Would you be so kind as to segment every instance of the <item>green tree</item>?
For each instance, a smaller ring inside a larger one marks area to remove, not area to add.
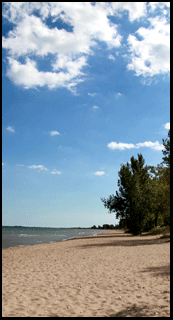
[[[148,168],[150,175],[150,193],[152,201],[150,202],[150,206],[151,210],[154,215],[155,227],[158,223],[161,226],[170,224],[170,130],[169,130],[167,139],[163,140],[164,149],[162,150],[163,154],[163,159],[162,163],[157,165],[156,167],[152,166],[148,166]]]
[[[141,233],[146,223],[146,218],[148,211],[149,203],[148,199],[149,195],[149,186],[148,188],[149,180],[148,167],[144,165],[145,161],[142,154],[138,154],[138,160],[131,156],[130,163],[125,164],[121,165],[121,169],[118,173],[119,178],[118,181],[119,192],[116,191],[116,195],[111,195],[108,199],[102,198],[101,199],[107,209],[109,209],[109,212],[116,212],[116,219],[120,218],[121,224],[120,222],[121,227],[123,225],[129,229],[132,234],[136,235]]]
[[[156,227],[158,223],[160,226],[169,225],[170,223],[170,168],[164,167],[162,163],[154,167],[149,167],[150,172],[151,176],[150,185],[150,192],[152,200],[150,204],[150,206],[154,215],[155,221],[155,225]]]
[[[164,148],[162,151],[164,156],[163,155],[163,160],[162,165],[166,165],[163,167],[162,168],[160,177],[161,191],[161,198],[163,210],[163,214],[164,224],[166,225],[170,225],[170,129],[168,132],[168,138],[164,140],[163,138],[163,142]]]
[[[155,226],[155,228],[158,224],[161,225],[163,224],[161,216],[163,212],[163,208],[161,199],[162,191],[162,186],[161,179],[163,167],[162,165],[157,165],[156,167],[152,166],[148,166],[148,169],[150,173],[150,181],[149,185],[150,193],[150,200],[151,198],[150,205],[150,217],[153,223],[154,220],[154,224],[150,222],[150,226],[151,228]]]
[[[170,129],[168,132],[168,138],[166,139],[162,139],[164,147],[164,149],[162,150],[164,157],[163,156],[163,161],[162,163],[166,165],[169,169],[170,167]]]
[[[155,167],[153,166],[144,166],[145,161],[142,155],[138,153],[138,159],[131,157],[130,161],[125,165],[121,165],[121,169],[118,173],[119,178],[118,181],[119,193],[117,190],[115,195],[110,195],[107,199],[101,198],[104,205],[110,212],[116,212],[116,219],[120,219],[119,226],[121,228],[128,228],[131,233],[135,235],[139,234],[143,231],[146,231],[158,225],[162,226],[166,225],[170,225],[170,130],[169,130],[167,139],[163,140],[164,149],[162,150],[163,154],[163,161]]]

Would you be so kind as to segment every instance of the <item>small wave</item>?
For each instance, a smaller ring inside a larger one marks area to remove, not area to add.
[[[37,234],[33,234],[35,235],[30,234],[32,235],[26,234],[19,234],[18,237],[33,237],[40,236]]]

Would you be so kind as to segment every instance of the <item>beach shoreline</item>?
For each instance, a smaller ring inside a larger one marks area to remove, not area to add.
[[[97,229],[97,230],[90,228],[54,228],[36,227],[10,226],[2,226],[2,249],[25,246],[39,245],[49,243],[62,241],[80,236],[91,236],[97,234],[106,232],[107,231]]]
[[[22,317],[29,316],[37,317],[41,316],[78,317],[99,317],[104,316],[108,317],[141,316],[170,316],[170,244],[167,239],[160,239],[161,235],[140,237],[133,237],[120,230],[108,230],[110,231],[93,236],[78,237],[62,241],[37,245],[2,249],[2,316]]]

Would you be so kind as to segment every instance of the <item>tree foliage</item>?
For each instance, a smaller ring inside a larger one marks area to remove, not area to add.
[[[169,169],[170,167],[170,129],[168,132],[168,138],[166,139],[162,139],[163,143],[165,149],[162,150],[164,156],[163,159],[163,164],[165,164]]]
[[[123,228],[127,228],[133,235],[137,235],[144,231],[149,230],[158,224],[162,226],[170,224],[170,130],[168,133],[168,139],[162,141],[165,149],[163,151],[163,162],[155,167],[144,165],[145,161],[142,154],[138,154],[138,160],[131,156],[130,162],[122,165],[118,174],[119,177],[118,182],[119,191],[116,191],[116,195],[110,195],[107,199],[101,198],[104,205],[110,212],[116,212],[116,219],[120,219],[119,225]]]

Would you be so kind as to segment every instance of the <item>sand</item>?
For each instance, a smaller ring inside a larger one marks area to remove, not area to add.
[[[135,237],[125,234],[120,230],[113,230],[106,233],[91,237],[78,238],[62,242],[31,246],[2,249],[2,317],[57,317],[115,317],[152,316],[156,317],[165,316],[170,317],[170,244],[168,239],[159,239],[160,236]]]

